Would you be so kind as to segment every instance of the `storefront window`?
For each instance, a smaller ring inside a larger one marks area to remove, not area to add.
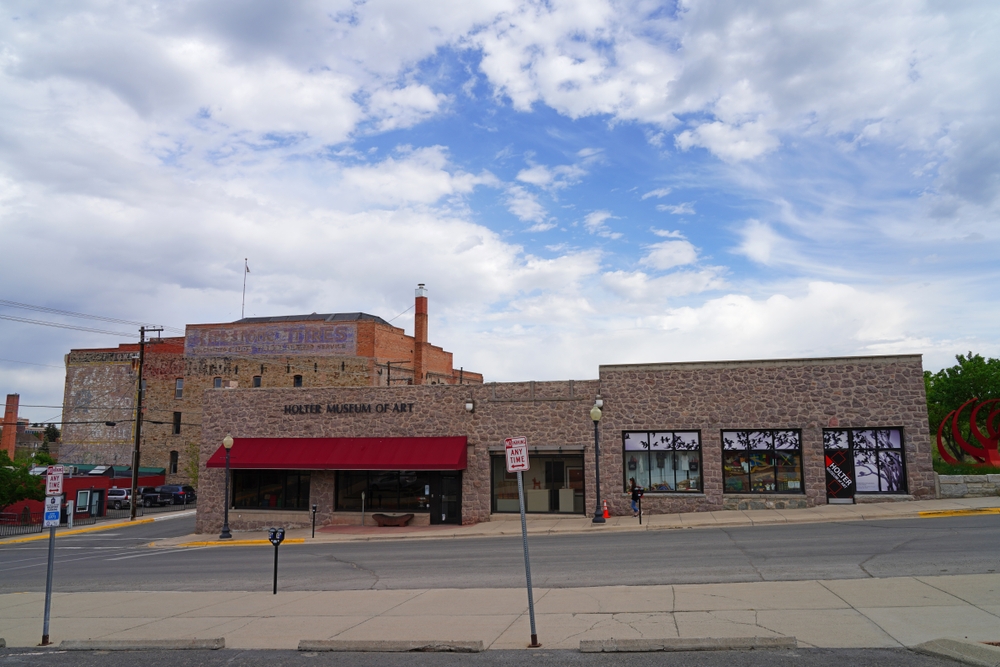
[[[234,507],[238,509],[281,509],[304,510],[309,509],[310,473],[306,471],[260,470],[233,470],[233,495]]]
[[[529,454],[529,470],[522,472],[525,497],[525,511],[535,513],[584,513],[583,455]],[[492,500],[492,512],[520,512],[516,473],[507,473],[505,456],[491,456]]]
[[[428,512],[430,508],[431,477],[434,473],[427,471],[337,471],[337,511],[362,511],[362,493],[364,493],[364,511],[387,511]]]
[[[701,492],[701,456],[700,433],[696,431],[624,431],[623,436],[623,451],[624,489],[628,491],[630,478],[635,478],[637,484],[645,489],[647,493],[668,492]]]
[[[906,493],[905,463],[903,452],[903,431],[898,428],[876,428],[872,429],[823,429],[824,448],[828,462],[828,496],[831,489],[830,460],[836,460],[839,475],[846,477],[838,482],[837,488],[842,486],[849,490],[853,480],[856,493]]]
[[[801,432],[797,430],[755,430],[751,431],[722,431],[723,459],[723,477],[724,491],[731,493],[803,493]]]

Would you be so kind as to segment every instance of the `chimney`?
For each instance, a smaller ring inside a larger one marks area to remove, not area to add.
[[[428,316],[427,291],[424,284],[420,283],[415,291],[414,354],[413,364],[414,372],[414,384],[423,384],[425,376],[424,359],[424,348],[428,341],[427,327],[428,323]]]
[[[19,394],[8,394],[6,400],[6,404],[3,422],[3,426],[2,437],[0,437],[0,450],[6,451],[11,460],[14,458],[17,435],[19,402]]]

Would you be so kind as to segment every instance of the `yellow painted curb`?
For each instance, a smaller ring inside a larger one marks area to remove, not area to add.
[[[218,546],[242,546],[271,545],[270,540],[265,539],[261,540],[238,540],[216,541],[201,541],[189,542],[173,545],[177,547],[195,547]],[[281,544],[305,544],[305,538],[292,538],[286,539]]]
[[[126,527],[134,526],[153,522],[156,519],[143,519],[132,522],[120,523],[68,530],[61,531],[57,530],[56,536],[61,537]],[[0,545],[22,543],[43,540],[49,537],[48,531],[43,529],[43,533],[29,537],[9,540],[0,540]]]
[[[1000,508],[971,508],[973,509],[955,510],[947,510],[927,511],[919,512],[918,515],[922,518],[929,518],[987,514],[1000,514]]]

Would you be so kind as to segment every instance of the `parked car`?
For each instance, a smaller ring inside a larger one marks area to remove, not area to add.
[[[164,485],[155,488],[157,491],[170,497],[173,504],[189,504],[196,501],[196,493],[194,488],[189,485]]]
[[[131,504],[131,488],[112,488],[108,490],[107,497],[107,504],[109,508],[117,509],[130,508]]]
[[[158,491],[158,487],[139,487],[137,490],[137,497],[141,499],[142,505],[146,507],[159,506],[163,506],[171,504],[173,500],[172,494],[168,493],[162,493]]]

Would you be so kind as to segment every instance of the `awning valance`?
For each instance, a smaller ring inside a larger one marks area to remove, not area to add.
[[[463,470],[467,467],[466,436],[461,436],[439,437],[351,438],[235,438],[230,454],[230,467],[236,469],[363,470]],[[225,468],[225,449],[221,445],[205,464],[210,468]]]

